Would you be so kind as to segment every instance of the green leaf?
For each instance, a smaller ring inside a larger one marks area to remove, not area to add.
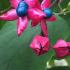
[[[69,2],[66,9],[69,11],[70,11],[70,2]]]
[[[8,0],[4,1],[6,0],[0,0],[0,11],[6,9],[10,6],[10,4]]]
[[[0,29],[5,25],[6,21],[0,21]]]
[[[68,26],[66,21],[61,17],[59,16],[55,16],[57,17],[57,21],[49,23],[48,24],[48,29],[49,37],[53,45],[54,44],[55,44],[58,39],[62,39],[66,40],[68,37],[70,33],[69,26]]]
[[[5,12],[6,11],[9,9],[10,5],[8,0],[4,1],[6,0],[0,0],[0,14],[1,16],[1,11]],[[1,21],[0,19],[0,29],[5,25],[6,21]]]
[[[64,0],[61,4],[62,8],[66,8],[70,0]]]
[[[60,16],[63,18],[64,18],[64,19],[67,23],[68,27],[69,25],[69,31],[70,29],[70,13],[68,13],[68,14],[64,16],[65,15]],[[70,41],[70,31],[69,33],[69,37],[68,35],[67,41]]]
[[[40,34],[40,27],[39,26],[32,28],[31,28],[30,24],[28,27],[24,32],[22,36],[20,37],[19,38],[16,34],[16,24],[15,23],[17,22],[13,22],[9,21],[11,22],[7,22],[0,31],[0,70],[44,70],[46,66],[46,62],[50,57],[51,53],[45,54],[41,56],[38,57],[38,56],[33,53],[33,52],[29,47],[30,44],[33,38],[36,34]]]

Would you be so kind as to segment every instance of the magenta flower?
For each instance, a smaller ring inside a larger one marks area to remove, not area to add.
[[[12,8],[7,12],[0,16],[0,20],[5,20],[10,21],[18,19],[17,26],[17,33],[19,37],[25,29],[26,29],[28,24],[28,20],[30,20],[29,16],[30,17],[33,19],[36,19],[34,18],[41,20],[44,15],[45,17],[45,14],[39,9],[36,8],[40,8],[40,2],[39,4],[38,0],[9,0],[9,1],[11,4]],[[30,12],[31,10],[31,14]]]
[[[48,52],[50,43],[48,37],[43,37],[38,35],[36,36],[35,36],[31,44],[30,43],[30,47],[37,55],[41,55]]]
[[[43,0],[41,4],[39,9],[40,9],[44,12],[45,16],[41,19],[43,20],[36,19],[33,19],[32,22],[32,26],[36,26],[40,21],[42,23],[44,21],[45,24],[47,20],[48,21],[52,22],[56,20],[56,18],[53,14],[50,8],[51,4],[51,0]],[[30,17],[32,20],[31,16]],[[31,13],[31,12],[30,11],[30,13]]]
[[[53,48],[55,49],[56,55],[58,58],[61,58],[65,56],[70,55],[70,42],[67,42],[63,40],[58,40],[54,46]]]

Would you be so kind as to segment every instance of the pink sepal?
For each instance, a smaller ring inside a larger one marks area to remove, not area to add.
[[[17,25],[17,33],[19,37],[22,33],[22,31],[23,33],[26,28],[27,28],[28,22],[28,21],[27,17],[19,17]]]
[[[32,28],[33,27],[37,25],[38,25],[39,22],[36,20],[32,20],[31,23]]]
[[[37,0],[23,0],[28,4],[29,8],[34,8],[35,7],[40,8],[40,2]]]
[[[16,10],[14,9],[13,9],[9,10],[9,11],[5,13],[0,16],[0,20],[8,20],[9,21],[16,20],[18,17],[16,13]]]
[[[44,12],[39,9],[35,8],[31,9],[29,9],[28,12],[28,17],[33,20],[40,21],[44,16],[45,18],[45,16]]]
[[[17,8],[18,5],[21,0],[9,0],[9,2],[10,2],[12,7],[15,8]]]
[[[47,20],[43,19],[40,24],[42,32],[43,32],[44,36],[48,36],[48,30],[47,26],[46,21]]]
[[[47,19],[47,21],[52,22],[56,21],[57,19],[55,15],[53,15],[53,16]]]

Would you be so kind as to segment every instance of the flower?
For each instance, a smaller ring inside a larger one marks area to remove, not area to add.
[[[51,4],[51,0],[43,0],[39,9],[41,9],[44,13],[45,15],[42,19],[42,20],[35,19],[37,20],[33,19],[31,25],[32,23],[32,27],[35,26],[40,22],[42,23],[44,21],[45,24],[47,20],[48,21],[51,21],[52,22],[56,20],[56,18],[53,14],[51,9],[50,8]],[[30,15],[30,17],[31,17],[31,16]]]
[[[36,35],[33,40],[31,44],[30,43],[30,47],[37,55],[41,55],[48,52],[50,44],[48,37],[44,37],[37,35]]]
[[[61,58],[65,56],[70,55],[70,42],[67,42],[61,39],[57,41],[53,48],[54,48],[55,52],[56,52],[56,56],[59,58]]]
[[[23,32],[25,32],[23,31],[27,28],[28,22],[28,20],[30,20],[29,16],[30,17],[33,19],[35,18],[41,20],[39,19],[43,19],[42,18],[45,14],[39,9],[36,8],[40,8],[40,4],[38,0],[9,0],[10,3],[12,8],[8,11],[0,16],[0,20],[3,20],[10,21],[18,19],[17,26],[17,33],[19,37],[22,33]],[[31,13],[29,11],[30,9]]]

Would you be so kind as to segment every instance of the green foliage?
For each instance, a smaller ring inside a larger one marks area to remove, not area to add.
[[[0,70],[24,70],[22,69],[27,70],[41,70],[45,69],[45,65],[47,60],[48,60],[49,56],[47,55],[46,57],[46,54],[42,56],[39,57],[35,55],[29,47],[29,45],[32,40],[32,39],[35,35],[40,33],[40,29],[38,25],[36,28],[32,28],[31,29],[30,24],[27,29],[23,34],[22,36],[18,38],[16,34],[16,23],[14,22],[7,22],[0,31]]]
[[[69,26],[68,26],[66,21],[63,19],[62,18],[62,17],[56,15],[57,19],[57,21],[55,22],[48,23],[48,27],[49,37],[52,43],[52,44],[56,44],[55,43],[58,39],[62,39],[66,40],[70,34]]]
[[[10,5],[8,0],[4,1],[6,0],[0,0],[0,11],[8,8]]]

